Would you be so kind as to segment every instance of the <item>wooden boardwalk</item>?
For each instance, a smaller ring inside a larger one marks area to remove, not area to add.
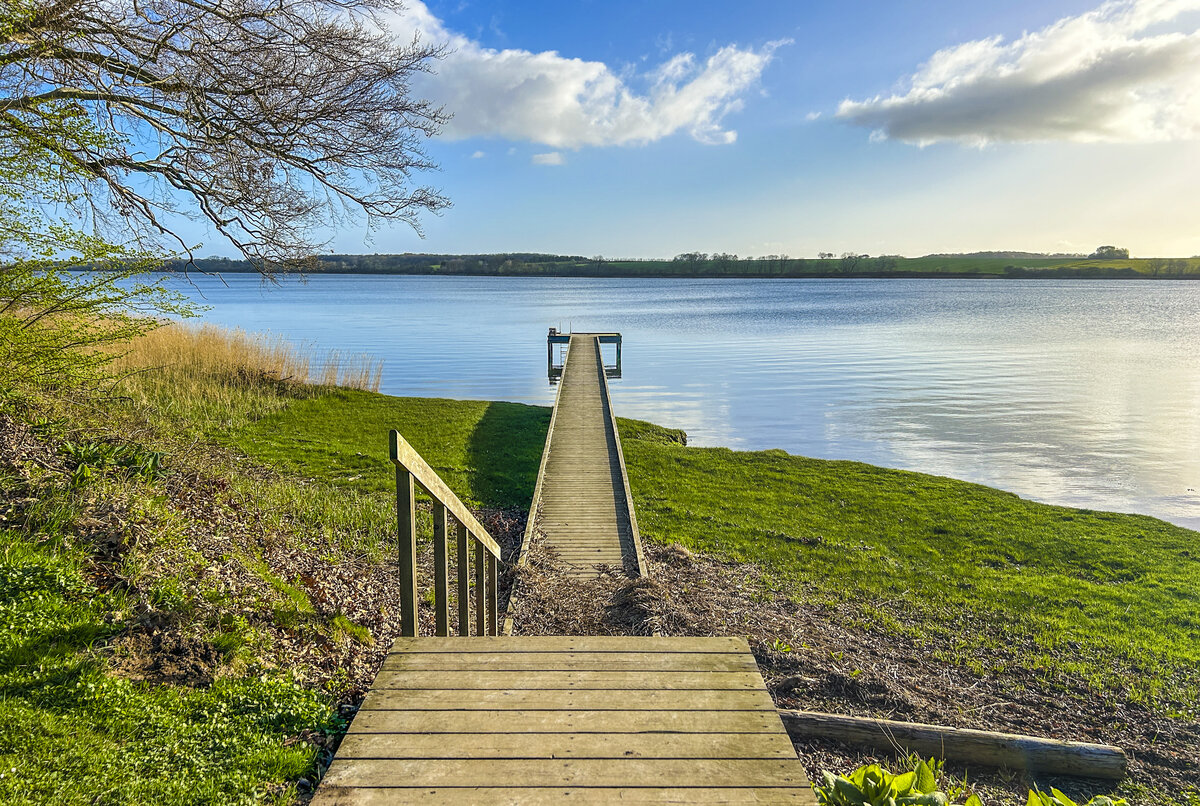
[[[815,798],[744,639],[731,638],[564,637],[398,638],[316,794],[315,806],[408,803],[422,804],[663,803],[764,803],[815,804]]]
[[[544,535],[543,544],[553,550],[563,564],[578,575],[594,575],[598,564],[625,566],[637,575],[643,572],[639,538],[606,380],[598,339],[590,334],[572,334],[570,340],[531,514],[530,535],[535,528]]]

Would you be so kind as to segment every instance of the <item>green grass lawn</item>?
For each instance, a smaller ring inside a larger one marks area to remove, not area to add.
[[[1020,661],[1035,669],[1081,676],[1097,687],[1128,687],[1135,699],[1176,703],[1173,708],[1192,711],[1197,706],[1197,666],[1200,662],[1200,592],[1192,581],[1200,577],[1200,534],[1151,518],[1043,505],[995,489],[951,479],[848,462],[806,459],[779,451],[749,452],[681,446],[676,433],[644,422],[621,420],[622,438],[640,526],[647,539],[762,564],[775,588],[835,605],[861,625],[918,638],[926,631],[953,632],[961,651],[946,660],[986,671],[975,650],[1005,644],[1021,647]],[[386,430],[397,427],[464,499],[495,506],[528,507],[548,419],[548,409],[512,404],[397,398],[362,392],[340,392],[317,399],[301,400],[234,433],[234,444],[256,458],[311,477],[361,490],[391,490],[394,482],[386,455]]]
[[[388,452],[388,430],[397,429],[465,502],[488,506],[529,508],[550,415],[549,409],[512,403],[393,397],[371,393],[340,389],[316,398],[293,401],[285,408],[233,431],[228,440],[238,449],[281,470],[368,492],[395,492],[395,476]]]
[[[153,685],[110,675],[92,650],[122,631],[131,602],[120,590],[100,591],[86,580],[87,554],[44,529],[35,542],[10,529],[0,529],[0,760],[0,802],[72,804],[119,803],[244,803],[292,799],[295,790],[288,783],[309,771],[315,754],[310,745],[286,741],[302,730],[331,726],[334,721],[327,698],[278,676],[228,677],[204,689]]]
[[[763,564],[783,589],[851,609],[864,625],[919,638],[928,629],[959,637],[960,655],[949,660],[977,668],[976,649],[1010,644],[1025,648],[1021,660],[1031,668],[1080,675],[1097,687],[1128,687],[1134,699],[1174,701],[1192,711],[1196,709],[1200,634],[1200,535],[1149,517],[1082,510],[1035,503],[995,489],[951,479],[848,462],[813,460],[776,451],[738,452],[717,448],[689,448],[625,439],[626,458],[642,533],[654,541],[677,541],[690,548]]]
[[[782,453],[683,447],[679,432],[623,418],[619,425],[644,538],[761,565],[769,588],[832,605],[837,618],[909,640],[935,635],[954,651],[938,659],[986,673],[998,663],[1018,663],[1053,678],[1062,674],[1145,701],[1168,713],[1195,715],[1200,646],[1200,535],[1150,518],[1047,506],[967,482],[852,463],[806,459]],[[0,522],[0,802],[212,803],[294,798],[288,783],[311,772],[315,749],[289,738],[332,723],[331,699],[280,676],[235,669],[208,686],[153,685],[119,677],[105,666],[105,643],[136,626],[130,614],[140,606],[124,588],[94,585],[95,547],[79,532],[80,519],[116,494],[129,499],[149,529],[129,559],[147,567],[129,572],[138,596],[150,596],[151,611],[184,621],[195,616],[195,604],[179,598],[177,584],[201,565],[151,566],[155,542],[187,540],[189,521],[165,505],[160,481],[119,481],[114,467],[93,478],[63,479],[28,465],[34,483],[0,472],[0,491],[25,514]],[[213,457],[207,475],[221,475],[229,501],[252,503],[265,528],[326,539],[331,563],[344,553],[387,559],[392,548],[394,475],[387,457],[387,431],[399,429],[466,502],[492,507],[529,507],[550,410],[518,404],[407,398],[325,388],[254,390],[253,407],[237,398],[207,409],[168,407],[167,466],[178,468],[204,433],[285,475],[265,478]],[[284,594],[295,585],[262,571]],[[187,628],[206,636],[218,627],[198,622]]]

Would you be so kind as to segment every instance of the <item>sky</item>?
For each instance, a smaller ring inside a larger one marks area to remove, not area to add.
[[[1200,0],[994,0],[837,0],[709,2],[702,0],[489,0],[408,0],[406,13],[388,21],[396,36],[448,43],[452,50],[413,91],[444,105],[453,118],[427,148],[440,169],[419,178],[447,194],[454,206],[439,216],[422,216],[423,238],[407,226],[331,230],[327,251],[474,253],[529,251],[592,256],[660,258],[691,251],[812,257],[819,252],[916,255],[987,250],[1089,252],[1102,243],[1128,247],[1135,256],[1200,254]],[[200,254],[233,254],[209,232]]]

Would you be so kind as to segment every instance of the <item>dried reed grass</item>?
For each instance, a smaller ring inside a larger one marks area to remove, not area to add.
[[[117,369],[126,372],[143,372],[149,369],[162,369],[175,379],[222,379],[228,382],[255,382],[268,381],[331,385],[378,392],[382,373],[382,361],[365,354],[356,354],[333,350],[317,355],[281,337],[206,324],[196,326],[175,323],[156,329],[130,342],[124,354],[117,359]]]

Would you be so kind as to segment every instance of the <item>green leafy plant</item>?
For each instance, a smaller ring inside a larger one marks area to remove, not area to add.
[[[937,790],[936,777],[931,766],[922,760],[918,760],[913,770],[905,773],[893,774],[878,765],[867,765],[859,768],[846,776],[839,776],[827,771],[822,772],[823,785],[813,786],[821,806],[947,806],[949,800],[946,794]]]
[[[913,769],[909,772],[894,774],[878,765],[873,764],[860,767],[844,777],[828,771],[821,771],[822,785],[813,785],[820,806],[950,806],[950,796],[939,790],[937,780],[942,767],[941,760],[912,757]],[[1129,806],[1124,799],[1098,795],[1081,805],[1057,789],[1051,788],[1049,794],[1036,789],[1029,791],[1026,806]],[[976,794],[970,794],[962,806],[984,806]]]
[[[74,461],[76,466],[72,474],[72,483],[76,486],[83,486],[95,473],[115,469],[120,470],[128,477],[153,481],[164,475],[163,460],[164,454],[135,444],[116,444],[104,442],[76,442],[64,441],[60,447],[60,452]]]
[[[1120,798],[1111,798],[1107,796],[1096,796],[1092,798],[1085,804],[1080,804],[1057,789],[1052,787],[1049,794],[1036,789],[1030,791],[1026,806],[1127,806],[1127,802]]]

